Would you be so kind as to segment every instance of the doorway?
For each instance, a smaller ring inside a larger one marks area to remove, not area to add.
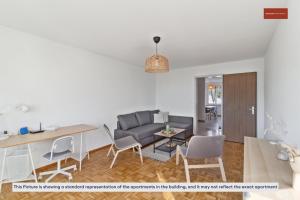
[[[210,136],[222,134],[222,106],[223,80],[222,75],[215,75],[213,76],[209,76],[196,79],[197,86],[196,87],[197,101],[196,105],[197,113],[196,117],[197,119],[197,135],[206,135]]]
[[[252,137],[256,137],[257,127],[257,73],[253,72],[247,73],[229,74],[196,78],[196,121],[197,123],[196,127],[198,135],[209,135],[207,136],[225,134],[225,140],[235,142],[244,143],[244,136]]]

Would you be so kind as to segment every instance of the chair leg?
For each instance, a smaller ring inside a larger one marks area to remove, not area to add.
[[[225,183],[227,180],[226,179],[224,167],[222,159],[219,157],[218,160],[220,167],[221,175],[222,177],[222,179]]]
[[[112,150],[114,157],[116,154],[116,153],[114,149],[114,145],[112,146]]]
[[[68,177],[69,180],[72,180],[72,176],[71,173],[64,171],[59,171],[59,173],[64,175]]]
[[[47,183],[52,179],[59,173],[57,172],[53,174],[48,178],[47,178],[45,182]]]
[[[112,168],[119,153],[119,151],[117,151],[111,164],[110,168]]]
[[[113,143],[110,147],[110,148],[107,154],[107,158],[109,156],[111,151],[112,151],[113,145]]]
[[[51,171],[41,172],[38,177],[38,179],[42,179],[43,176],[49,175],[57,172],[57,170],[53,170]]]
[[[186,158],[182,153],[180,149],[180,146],[177,146],[176,153],[176,165],[180,164],[179,163],[179,158],[180,160],[179,156],[181,155],[184,162],[184,164],[186,179],[187,183],[190,183],[190,178],[189,169],[188,162]]]
[[[186,177],[187,183],[190,183],[190,179],[189,170],[188,163],[186,159],[182,159],[184,160],[184,164]]]
[[[67,172],[67,170],[69,170],[73,169],[75,172],[77,169],[76,165],[69,166],[64,168],[61,168],[61,160],[58,160],[57,162],[57,166],[56,170],[49,171],[43,172],[42,171],[39,175],[39,179],[43,179],[41,178],[46,175],[50,175],[51,173],[51,176],[47,178],[45,182],[47,183],[51,180],[57,175],[60,174],[62,174],[69,177],[68,178],[70,181],[72,178],[72,177],[71,173]]]
[[[77,166],[75,165],[71,165],[73,166],[69,166],[62,169],[60,170],[66,171],[72,169],[75,171],[77,170]]]
[[[140,155],[141,164],[143,164],[143,156],[142,155],[141,146],[138,146],[138,150]]]

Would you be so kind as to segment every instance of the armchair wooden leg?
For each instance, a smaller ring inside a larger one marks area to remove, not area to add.
[[[110,168],[112,168],[119,153],[119,151],[117,151],[111,164]]]
[[[141,146],[138,146],[138,150],[140,155],[141,164],[143,164],[143,156],[142,155]]]
[[[222,179],[225,183],[227,180],[226,179],[224,167],[223,163],[222,158],[219,157],[218,160],[220,167],[220,168]]]
[[[112,151],[113,147],[113,143],[110,147],[110,148],[107,154],[107,158],[109,156],[111,151]]]
[[[112,146],[112,150],[114,157],[116,154],[116,153],[114,149],[114,145]]]
[[[184,164],[186,177],[187,183],[190,183],[190,179],[189,170],[188,163],[186,159],[182,159],[184,160]]]

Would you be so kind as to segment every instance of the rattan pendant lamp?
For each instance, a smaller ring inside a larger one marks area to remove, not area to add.
[[[156,52],[155,54],[151,56],[146,59],[145,68],[145,72],[154,73],[168,72],[169,70],[169,63],[167,58],[163,56],[158,54],[157,51],[157,45],[160,41],[161,38],[159,36],[155,36],[154,38],[153,36],[153,41],[155,42],[156,46]]]

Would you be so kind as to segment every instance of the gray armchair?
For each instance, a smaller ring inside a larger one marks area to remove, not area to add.
[[[141,148],[141,144],[136,141],[132,136],[128,136],[117,139],[115,139],[113,138],[109,129],[107,125],[105,124],[104,123],[104,128],[106,132],[111,140],[112,143],[108,153],[107,156],[109,156],[111,152],[113,153],[114,157],[112,162],[110,166],[110,168],[112,168],[114,164],[119,153],[126,150],[130,149],[132,148],[134,152],[135,150],[133,149],[137,148],[139,152],[140,156],[141,164],[143,164],[143,160]],[[115,148],[118,151],[116,152],[115,153]]]
[[[225,171],[224,169],[223,162],[221,157],[223,153],[224,136],[222,135],[218,135],[220,136],[193,136],[190,141],[187,148],[185,147],[177,146],[176,157],[176,165],[180,164],[179,163],[179,156],[181,156],[184,162],[185,171],[187,183],[188,182],[189,184],[190,180],[189,169],[204,168],[216,168],[216,167],[220,168],[222,179],[224,181],[226,181]],[[188,163],[188,159],[205,159],[208,158],[217,158],[219,163],[215,164],[209,164],[193,165],[189,165]]]

